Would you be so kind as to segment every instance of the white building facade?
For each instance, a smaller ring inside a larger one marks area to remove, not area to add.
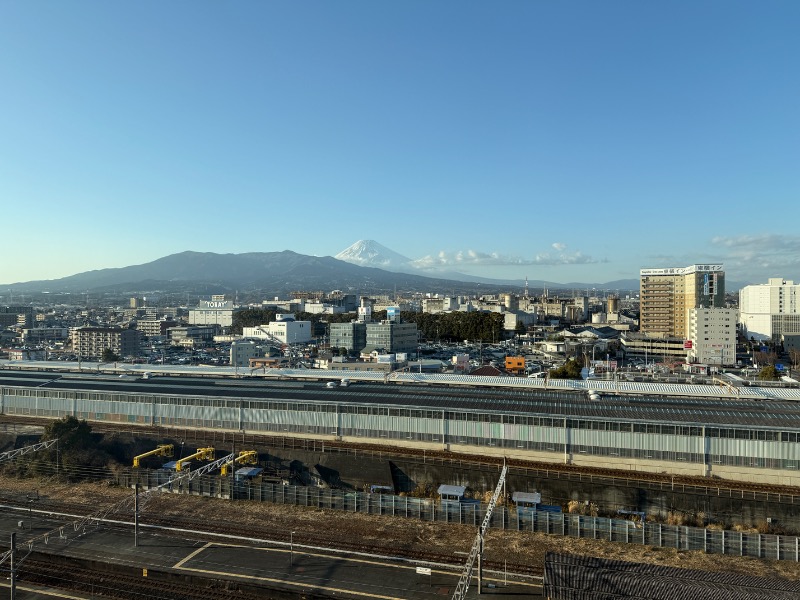
[[[719,366],[732,365],[736,363],[736,345],[738,310],[730,308],[695,308],[688,311],[689,332],[685,346],[687,351],[687,362]]]
[[[213,299],[211,300],[202,300],[197,308],[189,310],[188,321],[190,325],[218,325],[222,327],[231,327],[234,313],[238,310],[231,301]]]
[[[781,341],[781,337],[786,334],[800,334],[800,286],[792,281],[779,278],[770,278],[766,284],[751,285],[743,287],[740,291],[739,303],[740,311],[739,321],[747,339],[753,338],[758,341]]]
[[[303,344],[312,341],[312,323],[309,321],[301,321],[287,320],[285,321],[276,321],[269,324],[268,331],[272,336],[278,339],[285,344]]]
[[[236,367],[248,367],[252,358],[259,358],[263,356],[264,352],[263,348],[254,341],[244,340],[237,340],[232,343],[230,349],[230,365]]]

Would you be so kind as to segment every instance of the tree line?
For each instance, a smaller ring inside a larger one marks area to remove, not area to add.
[[[475,312],[457,312],[433,314],[403,311],[400,318],[405,322],[415,323],[422,337],[428,340],[449,342],[466,340],[490,343],[500,341],[503,337],[504,316],[499,313]],[[241,335],[244,327],[253,327],[274,321],[279,310],[251,308],[234,313],[231,332]],[[327,323],[348,323],[357,317],[357,313],[317,314],[301,312],[295,314],[296,320],[311,321],[313,336],[324,336]],[[373,315],[373,320],[378,321],[386,319],[386,311],[376,311]]]

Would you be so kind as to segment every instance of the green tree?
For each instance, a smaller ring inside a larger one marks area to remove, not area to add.
[[[581,379],[581,371],[584,365],[582,360],[578,359],[570,359],[561,367],[549,371],[549,377],[553,379]]]
[[[517,323],[515,327],[515,334],[518,335],[522,335],[526,333],[527,332],[527,328],[525,324],[521,321],[517,321]]]
[[[778,372],[774,365],[767,365],[761,369],[757,377],[759,380],[766,381],[777,381],[781,378]]]
[[[86,449],[92,445],[92,432],[91,427],[86,420],[79,420],[73,416],[68,416],[59,420],[53,421],[45,427],[42,439],[44,441],[55,439],[59,439],[59,449],[62,451],[67,451],[75,449],[80,450]]]
[[[49,453],[39,453],[37,459],[54,464],[57,460],[62,473],[73,479],[79,479],[85,476],[85,467],[106,467],[112,459],[107,451],[100,443],[102,436],[93,433],[90,425],[84,420],[79,420],[71,415],[50,423],[45,428],[42,440],[58,439],[58,446],[50,449]]]
[[[103,352],[101,357],[101,361],[107,363],[120,361],[120,357],[110,348],[106,348]]]

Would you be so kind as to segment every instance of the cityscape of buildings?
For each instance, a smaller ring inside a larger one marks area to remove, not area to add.
[[[104,360],[162,362],[171,360],[242,367],[277,366],[295,362],[309,368],[396,369],[412,364],[417,368],[474,370],[484,364],[458,365],[458,360],[422,363],[420,345],[441,342],[447,331],[425,336],[409,314],[493,313],[502,321],[499,335],[491,339],[446,341],[469,343],[496,343],[513,338],[520,344],[509,356],[534,350],[554,356],[583,353],[597,365],[602,361],[643,361],[646,366],[658,362],[704,374],[722,367],[750,366],[754,349],[775,355],[771,360],[783,368],[780,353],[795,353],[800,346],[799,283],[771,277],[766,283],[745,286],[735,295],[726,292],[723,264],[694,264],[689,266],[640,270],[640,293],[586,292],[530,294],[527,288],[521,293],[451,296],[435,292],[376,296],[340,292],[298,291],[283,299],[276,297],[245,305],[224,294],[200,299],[195,306],[166,306],[156,298],[133,297],[127,306],[52,306],[31,304],[0,306],[3,354],[13,360]],[[237,325],[237,316],[250,309],[272,316],[271,321]],[[509,363],[504,371],[514,374],[530,374],[532,369]]]

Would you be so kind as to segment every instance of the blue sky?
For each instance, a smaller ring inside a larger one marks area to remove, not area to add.
[[[0,3],[0,213],[5,251],[0,266],[0,283],[56,278],[92,269],[140,264],[184,249],[225,253],[290,250],[305,254],[334,255],[359,239],[371,239],[424,264],[490,277],[571,282],[601,282],[637,277],[640,268],[724,262],[728,280],[762,282],[771,276],[800,280],[800,3],[795,1],[419,2],[56,2],[12,0]]]

